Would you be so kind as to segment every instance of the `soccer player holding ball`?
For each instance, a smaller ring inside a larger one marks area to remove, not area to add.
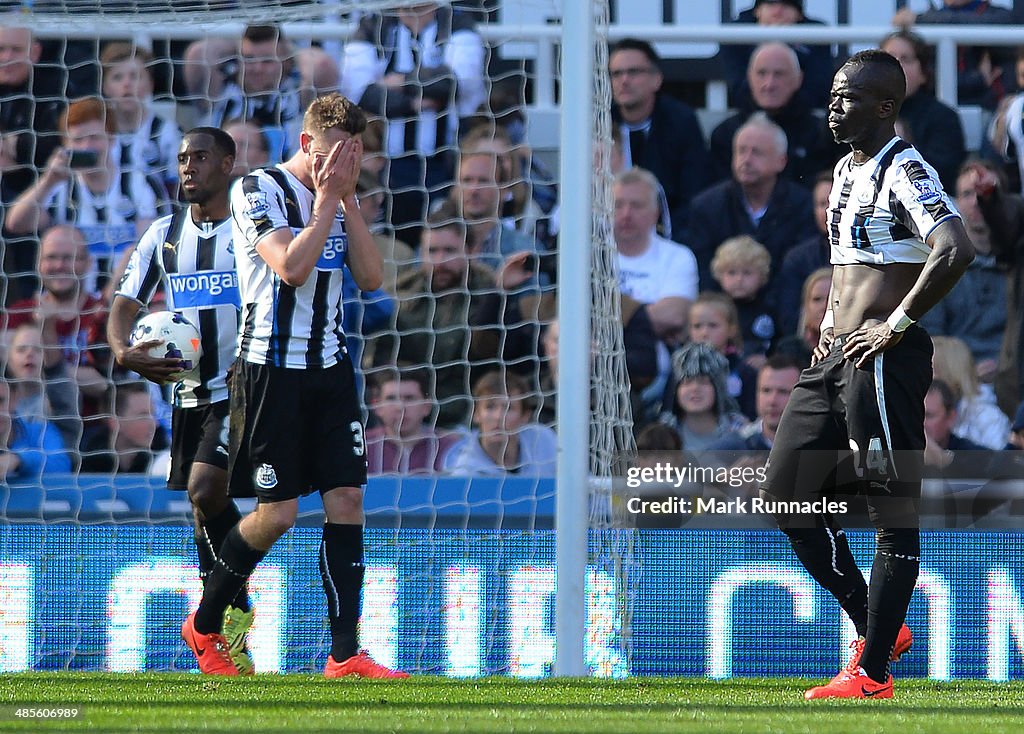
[[[226,373],[234,358],[239,324],[239,301],[228,197],[229,176],[234,164],[235,144],[228,134],[216,128],[197,127],[184,135],[177,157],[178,172],[187,208],[153,222],[132,254],[111,306],[107,337],[118,363],[159,384],[174,382],[169,488],[187,489],[192,506],[201,580],[206,585],[227,533],[241,520],[241,513],[228,495],[228,424],[229,406]],[[180,313],[199,330],[203,357],[185,373],[181,358],[162,355],[160,340],[129,341],[135,318],[162,284],[170,310]],[[244,638],[254,616],[245,589],[241,587],[223,611],[216,625],[225,642],[225,658],[237,675],[255,672]]]
[[[332,94],[315,99],[305,114],[297,152],[284,163],[252,172],[234,183],[230,196],[243,325],[231,385],[230,492],[232,496],[257,496],[256,509],[233,528],[224,541],[197,612],[185,619],[181,633],[206,674],[235,675],[220,629],[221,616],[268,550],[296,521],[299,497],[319,491],[327,515],[318,559],[327,600],[332,643],[323,674],[328,677],[405,678],[407,674],[387,668],[359,649],[357,634],[363,576],[363,486],[366,481],[366,454],[360,403],[342,331],[344,263],[361,291],[380,288],[384,263],[359,212],[355,192],[362,156],[361,134],[367,125],[364,112],[342,95]]]
[[[906,79],[898,61],[884,51],[873,50],[856,53],[835,75],[828,112],[829,125],[836,140],[853,148],[836,166],[828,213],[833,274],[828,307],[810,369],[804,370],[787,406],[770,453],[761,497],[774,504],[776,518],[806,570],[839,601],[859,633],[851,661],[828,684],[807,690],[806,699],[893,697],[893,682],[888,665],[911,646],[912,639],[904,621],[918,575],[920,558],[919,515],[924,438],[924,399],[932,379],[930,338],[916,322],[953,287],[975,256],[956,207],[942,189],[936,173],[912,146],[895,135],[895,124],[905,95]],[[865,583],[837,519],[831,515],[808,516],[793,512],[793,501],[815,500],[841,482],[864,493],[878,539],[869,585]],[[826,480],[829,468],[814,459],[843,451],[851,454],[847,473]]]

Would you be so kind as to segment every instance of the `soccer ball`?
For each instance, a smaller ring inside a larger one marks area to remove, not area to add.
[[[160,358],[179,358],[185,363],[185,369],[171,377],[174,381],[180,381],[192,370],[196,367],[202,355],[201,336],[197,327],[179,313],[167,311],[149,313],[137,322],[130,336],[131,345],[147,341],[158,340],[164,342],[150,349],[149,355]]]

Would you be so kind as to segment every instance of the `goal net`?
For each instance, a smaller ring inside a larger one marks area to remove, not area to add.
[[[0,4],[0,33],[10,47],[13,29],[29,29],[40,46],[21,50],[31,63],[25,80],[0,86],[27,114],[1,117],[7,204],[42,179],[50,151],[62,142],[59,113],[80,98],[102,96],[116,125],[109,159],[126,182],[135,170],[176,197],[174,143],[181,130],[199,124],[238,126],[239,159],[255,167],[293,151],[302,107],[319,92],[339,87],[372,115],[359,194],[387,263],[383,290],[348,295],[346,330],[365,390],[371,477],[366,490],[367,530],[361,642],[381,663],[415,672],[457,676],[550,674],[555,654],[555,457],[550,426],[560,431],[568,451],[586,438],[590,469],[589,546],[585,599],[585,663],[594,676],[624,676],[630,671],[629,623],[637,580],[633,536],[610,490],[617,462],[634,449],[611,219],[609,84],[607,73],[607,1],[595,0],[594,75],[583,80],[559,77],[559,1],[469,0],[439,5],[437,26],[411,45],[396,29],[401,14],[422,13],[423,3],[376,0],[147,1],[27,0]],[[153,419],[123,414],[114,395],[134,378],[112,364],[99,334],[108,301],[74,317],[55,345],[32,299],[47,283],[38,242],[63,215],[87,234],[94,268],[76,275],[80,289],[102,291],[123,251],[134,243],[137,221],[84,220],[84,204],[26,227],[5,221],[3,347],[15,401],[34,395],[60,444],[50,445],[35,474],[9,475],[0,490],[5,521],[0,531],[0,670],[193,670],[178,627],[201,593],[187,496],[167,490],[162,476],[169,430],[167,395],[152,394]],[[250,640],[258,671],[320,671],[331,641],[317,560],[322,512],[315,494],[300,501],[299,525],[278,542],[250,581],[256,617]],[[583,246],[559,241],[559,197],[581,188],[591,191],[591,249],[590,374],[558,375],[558,333],[577,328],[579,310],[558,314],[555,305],[558,246]],[[559,98],[568,84],[594,84],[593,125],[595,168],[588,181],[559,176]],[[142,63],[153,89],[138,91],[134,118],[110,81],[123,58],[103,56],[119,41]],[[559,379],[591,384],[589,430],[557,420],[554,409]],[[64,350],[66,371],[14,364],[21,342]],[[451,220],[465,221],[465,249],[440,259],[424,244]],[[479,411],[496,384],[508,403],[497,429]],[[277,25],[272,58],[261,57],[265,36],[244,34],[254,25]],[[111,210],[142,206],[134,188],[115,192]],[[153,440],[137,453],[130,441],[148,419]],[[75,393],[70,412],[54,399],[62,385]],[[270,65],[271,85],[259,87],[260,64]],[[417,384],[411,397],[395,387]],[[125,155],[123,141],[142,141]],[[242,122],[256,120],[252,138]]]

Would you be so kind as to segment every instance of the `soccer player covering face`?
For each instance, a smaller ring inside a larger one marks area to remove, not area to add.
[[[233,139],[220,129],[200,127],[186,133],[177,153],[177,170],[187,208],[153,222],[132,254],[112,304],[107,336],[118,363],[161,385],[182,368],[180,359],[149,356],[148,351],[160,341],[146,341],[129,347],[128,338],[137,315],[161,286],[166,295],[169,309],[180,312],[200,329],[204,357],[174,388],[169,488],[187,489],[192,505],[201,580],[206,584],[227,534],[242,517],[227,491],[229,401],[226,374],[234,358],[239,322],[239,301],[227,188],[236,153]],[[217,630],[225,639],[228,659],[234,671],[251,675],[254,666],[245,644],[245,635],[254,617],[243,587],[222,611]]]
[[[250,172],[233,184],[230,197],[243,320],[231,385],[230,495],[258,497],[257,507],[227,534],[197,611],[183,622],[182,633],[204,673],[233,675],[237,672],[226,653],[227,642],[219,632],[223,613],[270,547],[295,523],[299,496],[320,492],[326,515],[319,560],[328,606],[332,643],[324,672],[327,677],[354,676],[377,678],[408,677],[375,661],[358,647],[357,630],[364,570],[362,485],[366,482],[366,455],[360,405],[342,328],[343,263],[361,290],[376,290],[382,283],[383,260],[358,210],[355,192],[362,154],[361,134],[367,122],[361,110],[341,95],[333,94],[315,99],[304,116],[298,151],[283,164]]]
[[[828,306],[810,368],[803,372],[784,413],[770,455],[762,495],[807,571],[838,600],[858,631],[851,661],[828,684],[807,690],[805,698],[892,698],[894,688],[888,665],[908,649],[913,641],[904,621],[918,573],[920,550],[918,523],[925,395],[931,381],[931,342],[916,322],[949,291],[974,258],[973,250],[958,213],[934,172],[913,147],[895,135],[894,125],[905,93],[905,77],[896,59],[874,49],[855,54],[834,76],[827,121],[837,141],[853,149],[835,168],[828,218],[833,273]],[[865,494],[878,545],[867,586],[835,516],[806,510],[842,484]],[[845,458],[836,468],[835,457],[845,450]]]

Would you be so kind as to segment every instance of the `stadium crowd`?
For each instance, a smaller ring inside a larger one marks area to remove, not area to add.
[[[237,141],[236,177],[289,156],[307,102],[322,92],[338,89],[372,114],[358,190],[362,213],[387,264],[381,290],[347,295],[346,332],[365,381],[369,472],[553,475],[558,321],[554,320],[558,202],[557,180],[525,143],[528,118],[523,78],[494,70],[470,9],[425,3],[380,14],[363,14],[340,54],[286,37],[276,25],[250,25],[238,40],[199,40],[163,59],[129,42],[101,44],[90,74],[66,64],[67,45],[43,44],[23,27],[0,25],[0,198],[3,312],[0,318],[0,480],[37,482],[50,472],[164,472],[170,436],[169,391],[117,366],[104,337],[110,299],[140,233],[177,203],[177,150],[184,127],[221,126]],[[809,22],[800,0],[757,0],[735,20],[766,26],[764,45],[722,48],[721,64],[734,112],[704,134],[694,109],[665,92],[662,59],[643,39],[621,39],[609,49],[613,129],[614,223],[631,400],[637,434],[676,437],[679,449],[768,449],[798,370],[809,364],[828,294],[830,170],[845,152],[833,142],[824,119],[832,73],[843,61],[830,48],[773,43],[770,26]],[[1013,59],[990,49],[961,49],[960,99],[989,109],[992,124],[981,150],[967,152],[958,114],[934,98],[933,50],[913,31],[914,24],[1013,22],[987,3],[946,0],[944,7],[917,17],[900,12],[880,46],[901,61],[909,85],[899,129],[936,169],[955,198],[978,254],[966,277],[922,322],[936,340],[935,385],[928,431],[928,461],[944,468],[957,447],[1024,448],[1024,364],[1018,351],[1024,325],[1024,127],[1024,49]],[[152,103],[158,86],[175,105],[171,119]]]

